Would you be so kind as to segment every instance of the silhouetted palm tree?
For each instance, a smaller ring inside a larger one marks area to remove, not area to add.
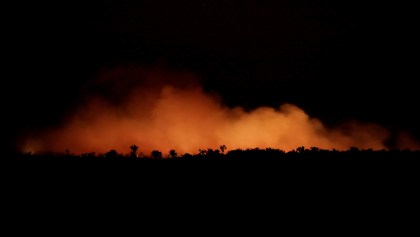
[[[136,158],[137,157],[137,153],[138,147],[139,146],[133,145],[130,146],[131,152],[131,157]]]

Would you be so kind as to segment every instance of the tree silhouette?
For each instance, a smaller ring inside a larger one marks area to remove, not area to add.
[[[114,149],[112,149],[106,153],[105,154],[105,158],[117,158],[118,154],[119,155],[117,151]]]
[[[214,150],[210,148],[208,148],[206,153],[207,157],[216,157],[220,155],[220,151],[218,149]]]
[[[157,150],[153,150],[151,153],[152,158],[157,159],[162,159],[162,153],[161,152]]]
[[[225,153],[223,152],[227,149],[226,145],[222,145],[221,144],[220,149],[223,155]]]
[[[311,147],[310,150],[312,152],[318,152],[321,150],[317,147]]]
[[[137,158],[137,154],[138,146],[134,145],[132,145],[130,146],[131,152],[131,157],[133,158]]]
[[[305,147],[303,146],[301,146],[297,148],[296,151],[300,153],[306,152],[305,151]]]
[[[169,151],[169,156],[172,158],[176,158],[177,156],[177,152],[176,151],[172,149],[172,150]]]

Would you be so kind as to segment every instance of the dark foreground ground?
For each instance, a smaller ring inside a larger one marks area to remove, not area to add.
[[[290,225],[277,219],[282,216],[291,223],[297,223],[292,231],[311,230],[321,227],[331,231],[331,226],[337,227],[340,233],[359,232],[357,228],[390,231],[395,223],[402,222],[405,228],[395,227],[396,234],[418,225],[420,166],[420,152],[395,150],[391,151],[350,150],[345,152],[302,149],[287,153],[273,149],[265,150],[254,149],[230,151],[225,154],[208,151],[200,155],[185,155],[173,158],[138,158],[111,153],[104,155],[85,154],[81,155],[36,155],[15,153],[1,159],[2,189],[3,207],[10,209],[10,216],[20,221],[26,217],[31,224],[34,220],[46,221],[39,216],[48,214],[50,223],[63,223],[61,216],[72,216],[69,226],[60,231],[76,228],[75,220],[92,225],[96,220],[114,223],[122,218],[143,218],[157,225],[153,230],[168,229],[166,225],[162,227],[160,219],[173,223],[180,222],[187,226],[199,224],[206,226],[200,231],[207,232],[225,224],[231,227],[235,221],[239,220],[238,228],[255,225],[259,221],[283,230],[280,224]],[[315,225],[308,226],[304,220]],[[380,224],[374,225],[377,220]]]

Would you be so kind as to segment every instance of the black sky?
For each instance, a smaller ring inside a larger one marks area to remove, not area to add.
[[[318,117],[330,124],[350,119],[378,123],[392,130],[403,129],[420,138],[418,107],[419,95],[415,86],[419,77],[416,65],[418,53],[417,14],[413,3],[406,1],[385,2],[381,1],[354,1],[288,0],[282,1],[246,0],[136,1],[132,0],[118,1],[109,0],[60,3],[11,3],[3,6],[3,59],[5,68],[2,78],[2,103],[4,107],[2,132],[7,140],[28,129],[47,127],[60,121],[60,117],[79,103],[79,89],[102,68],[128,64],[151,66],[163,62],[167,67],[192,71],[202,78],[205,89],[218,92],[226,104],[233,106],[238,105],[250,108],[265,105],[276,107],[285,102],[296,104],[313,116]]]

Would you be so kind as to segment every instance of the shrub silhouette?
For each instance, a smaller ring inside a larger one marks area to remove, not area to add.
[[[117,158],[119,154],[118,153],[115,149],[112,149],[106,153],[105,153],[104,157],[105,155],[105,158]]]
[[[154,159],[162,159],[162,154],[161,152],[157,150],[153,150],[151,153],[151,157]]]
[[[199,149],[199,155],[203,156],[207,154],[207,151],[204,149]]]

